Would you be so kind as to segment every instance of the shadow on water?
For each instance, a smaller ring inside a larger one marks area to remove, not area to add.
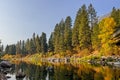
[[[120,80],[120,68],[118,67],[101,66],[95,66],[88,64],[59,64],[61,63],[55,64],[51,64],[43,63],[42,66],[37,66],[32,64],[28,64],[21,62],[18,64],[11,64],[13,65],[9,68],[4,69],[0,68],[0,78],[5,78],[2,80]]]

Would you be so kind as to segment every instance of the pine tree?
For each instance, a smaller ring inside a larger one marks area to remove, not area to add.
[[[88,7],[88,11],[89,19],[89,25],[91,28],[92,31],[92,28],[96,25],[97,21],[97,17],[96,12],[93,6],[92,5],[91,3]]]
[[[8,54],[9,50],[9,46],[7,45],[5,49],[5,54]]]
[[[14,55],[16,54],[16,45],[14,44],[10,47],[12,47],[12,51],[11,54]]]
[[[90,35],[91,33],[90,38],[91,36],[91,40],[90,44],[91,42],[91,47],[94,49],[98,48],[97,45],[98,47],[99,41],[98,36],[99,30],[98,26],[97,23],[98,25],[98,20],[96,12],[93,6],[92,5],[91,3],[88,7],[89,23],[90,29],[91,30]],[[97,44],[97,42],[98,42],[98,43]]]
[[[4,48],[2,44],[1,43],[1,39],[0,41],[0,56],[3,52],[3,48]]]
[[[49,39],[48,44],[48,50],[53,52],[54,50],[54,33],[52,32]]]
[[[70,16],[68,16],[65,21],[65,25],[64,34],[64,44],[65,50],[71,50],[72,48],[72,28],[71,30],[72,22],[71,24],[72,21]]]
[[[74,24],[72,31],[72,45],[75,49],[75,47],[79,47],[79,36],[78,38],[79,34],[79,27],[81,26],[79,26],[81,18],[80,20],[81,15],[80,17],[81,12],[81,8],[80,8],[77,13]]]
[[[5,51],[5,53],[12,55],[15,55],[16,53],[16,45],[14,44],[10,45],[7,45]]]
[[[92,48],[95,50],[100,49],[101,46],[99,37],[98,36],[100,31],[99,28],[98,24],[96,24],[93,28],[92,37],[91,35],[92,39]]]
[[[34,54],[34,48],[35,50],[33,39],[30,39],[30,44],[29,42],[30,50],[30,54]]]
[[[63,18],[59,24],[59,31],[60,37],[58,38],[59,42],[59,50],[57,51],[61,52],[64,52],[65,51],[64,40],[64,32],[65,26]]]
[[[36,41],[36,49],[37,53],[40,53],[41,51],[41,41],[38,35],[37,34]]]
[[[111,13],[111,17],[114,18],[114,19],[116,23],[117,28],[120,28],[120,9],[116,9],[114,6]]]
[[[22,53],[22,55],[25,55],[26,54],[25,45],[25,41],[23,39],[21,47]]]
[[[41,37],[41,51],[42,53],[46,53],[47,51],[47,45],[46,41],[47,43],[46,35],[43,31]]]
[[[1,39],[0,42],[0,55],[2,52],[1,43]]]
[[[59,26],[57,23],[54,30],[54,38],[53,36],[54,40],[53,39],[54,43],[53,41],[54,45],[54,51],[57,52],[58,52],[59,48],[59,43],[60,45],[59,39],[60,37]]]
[[[54,35],[53,40],[54,46],[54,50],[56,53],[60,52],[64,52],[65,51],[65,47],[64,44],[65,46],[64,41],[64,35],[65,23],[63,19],[62,19],[59,24],[56,24],[53,35]]]
[[[4,46],[4,45],[1,45],[1,51],[3,54]]]
[[[21,40],[17,42],[16,47],[16,54],[21,54]]]
[[[80,48],[82,49],[89,48],[91,43],[90,30],[88,18],[88,14],[86,8],[86,7],[84,4],[81,8],[80,18],[79,31],[79,40]]]
[[[28,38],[25,44],[26,53],[29,54],[30,52],[30,40]]]
[[[33,47],[33,53],[36,53],[36,42],[35,37],[35,33],[33,33],[33,44],[32,49]]]

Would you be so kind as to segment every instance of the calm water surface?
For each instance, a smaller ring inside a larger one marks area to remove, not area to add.
[[[42,66],[38,66],[30,64],[22,63],[18,64],[13,64],[12,69],[9,69],[11,70],[7,72],[6,76],[11,77],[6,80],[120,80],[120,67],[115,67],[105,66],[101,66],[99,65],[95,66],[88,64],[53,64],[55,65],[51,64],[42,64]],[[23,78],[20,78],[16,79],[15,75],[16,75],[18,71],[21,71],[27,75]]]

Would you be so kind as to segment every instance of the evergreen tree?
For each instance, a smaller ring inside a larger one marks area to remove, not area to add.
[[[115,8],[114,6],[111,13],[111,17],[113,17],[116,23],[116,26],[119,27],[120,27],[120,10]]]
[[[58,25],[57,23],[54,30],[54,35],[53,39],[54,43],[53,41],[54,45],[54,48],[55,52],[60,52],[65,51],[64,40],[64,34],[65,24],[63,18]]]
[[[4,48],[2,44],[1,43],[1,39],[0,41],[0,56],[3,52],[3,48]]]
[[[57,52],[58,52],[59,48],[59,42],[60,44],[59,39],[60,37],[59,26],[57,23],[54,30],[54,35],[53,40],[54,38],[53,42],[54,40],[53,44],[54,42],[54,51]]]
[[[21,40],[17,42],[16,47],[16,54],[21,54]]]
[[[99,49],[101,47],[100,40],[98,36],[100,31],[99,28],[98,24],[97,24],[93,27],[92,38],[92,48],[95,50]]]
[[[7,54],[9,50],[9,46],[7,45],[5,49],[5,54]]]
[[[88,11],[89,19],[89,25],[91,28],[92,31],[92,28],[96,25],[97,21],[97,17],[96,12],[93,6],[92,5],[91,3],[88,7]]]
[[[30,47],[30,54],[34,54],[34,50],[35,52],[34,48],[35,50],[34,43],[34,42],[32,38],[31,37],[29,45]]]
[[[46,35],[43,31],[41,37],[41,51],[42,53],[46,53],[47,51],[47,45],[46,41],[47,43]]]
[[[97,48],[97,47],[99,43],[98,35],[99,31],[98,27],[97,23],[98,25],[98,20],[96,12],[93,6],[92,5],[91,3],[88,7],[89,23],[90,29],[91,30],[90,35],[91,33],[90,38],[91,36],[91,40],[90,44],[91,42],[91,46],[93,49]],[[97,40],[97,41],[96,42],[96,40]],[[97,44],[97,42],[98,42],[98,43]]]
[[[81,26],[79,26],[81,18],[80,20],[81,15],[80,17],[81,11],[81,9],[79,9],[76,16],[74,24],[72,31],[72,45],[74,48],[79,46],[79,36],[78,38],[79,34],[79,27]]]
[[[36,41],[36,49],[37,53],[40,53],[41,51],[41,41],[38,35],[37,34]]]
[[[4,47],[5,46],[1,45],[1,51],[3,54]]]
[[[33,44],[32,49],[33,47],[33,53],[36,53],[36,42],[35,37],[35,33],[33,33]]]
[[[72,27],[71,23],[72,21],[70,16],[68,16],[65,21],[65,25],[64,34],[64,44],[65,50],[71,50],[72,48],[72,32],[71,25]]]
[[[11,47],[11,54],[14,55],[16,54],[16,45],[14,44],[12,45],[11,45],[10,49]]]
[[[48,50],[53,52],[54,50],[54,33],[52,32],[49,39],[48,44]]]
[[[30,40],[28,38],[25,44],[26,53],[30,53]]]
[[[25,55],[26,54],[25,43],[24,39],[22,42],[22,46],[21,44],[22,48],[21,46],[22,54]]]
[[[2,52],[1,43],[1,39],[0,42],[0,55]]]
[[[7,45],[5,49],[5,53],[13,55],[17,54],[16,53],[16,45],[14,44],[10,45]]]
[[[57,51],[61,52],[65,51],[64,40],[64,32],[65,26],[63,18],[59,24],[59,33],[60,37],[58,38],[59,42],[59,50]]]
[[[86,8],[86,7],[84,4],[81,8],[80,18],[80,22],[79,27],[80,25],[79,30],[79,40],[80,48],[82,49],[89,48],[91,44],[90,30],[89,24],[88,15]]]

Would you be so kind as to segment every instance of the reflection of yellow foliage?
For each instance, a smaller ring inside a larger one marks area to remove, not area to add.
[[[85,64],[86,65],[82,64],[78,64],[80,65],[72,65],[75,67],[74,72],[77,73],[78,76],[83,78],[89,76],[90,75],[92,75],[88,78],[93,77],[92,74],[93,76],[94,74],[94,79],[91,80],[119,80],[120,72],[120,70],[118,69],[113,69],[107,66],[103,67],[104,66],[98,66],[98,67]],[[88,79],[84,79],[82,80],[86,80]]]
[[[11,63],[18,64],[22,63],[21,62],[20,60],[12,60]]]
[[[27,63],[30,64],[41,65],[41,59],[42,55],[38,54],[30,55],[26,55],[28,56],[22,57],[23,56],[16,54],[18,55],[9,55],[7,54],[3,56],[2,59],[6,60],[10,60],[12,63],[18,64],[22,61]]]
[[[9,60],[13,58],[14,56],[7,54],[3,56],[2,59],[7,60]]]
[[[30,64],[41,65],[41,59],[42,55],[38,54],[33,54],[35,55],[28,55],[22,59],[23,61]]]
[[[105,80],[113,80],[113,75],[112,72],[113,74],[112,70],[111,70],[108,68],[106,68],[105,75],[106,73]]]

